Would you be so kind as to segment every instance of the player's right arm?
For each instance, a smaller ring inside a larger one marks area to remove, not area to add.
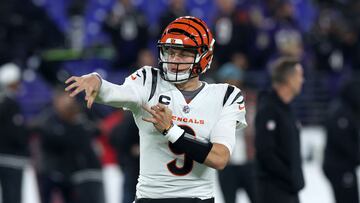
[[[100,103],[108,105],[115,107],[125,107],[131,109],[136,106],[141,106],[142,101],[141,94],[145,89],[141,86],[137,84],[140,82],[134,81],[133,74],[125,80],[124,84],[118,85],[111,83],[103,79],[96,73],[92,73],[85,75],[79,77],[75,76],[70,77],[65,83],[69,85],[64,90],[70,92],[70,96],[73,97],[77,95],[84,90],[85,94],[85,99],[87,102],[87,107],[90,109],[94,102]]]

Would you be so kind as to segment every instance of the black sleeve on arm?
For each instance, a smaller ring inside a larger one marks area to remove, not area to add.
[[[198,140],[193,136],[185,132],[181,136],[177,141],[173,143],[174,146],[179,149],[183,151],[192,159],[200,163],[204,163],[205,160],[210,151],[211,151],[213,144],[210,142],[205,143]]]

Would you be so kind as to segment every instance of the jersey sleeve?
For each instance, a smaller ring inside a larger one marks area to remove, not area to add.
[[[112,106],[112,107],[128,109],[128,110],[135,111],[140,109],[145,100],[146,95],[147,91],[146,80],[146,71],[147,73],[145,66],[144,68],[139,69],[126,78],[122,85],[118,85],[114,84],[102,79],[102,83],[100,89],[98,96],[97,94],[96,102]]]
[[[246,111],[245,108],[244,98],[239,89],[233,86],[229,86],[225,94],[224,98],[223,107],[221,112],[220,117],[212,131],[210,136],[211,142],[225,145],[229,150],[231,154],[235,144],[235,138],[236,130],[245,128],[247,125],[245,118]]]

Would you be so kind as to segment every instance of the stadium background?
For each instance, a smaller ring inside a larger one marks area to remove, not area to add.
[[[302,135],[306,189],[300,194],[303,202],[332,202],[332,197],[329,186],[320,169],[324,144],[324,132],[322,126],[329,103],[335,96],[341,83],[360,68],[358,39],[359,35],[360,5],[358,1],[322,0],[236,0],[236,13],[241,22],[250,27],[257,37],[244,39],[245,43],[231,51],[245,53],[248,63],[245,73],[244,83],[256,92],[269,84],[266,66],[275,57],[283,54],[280,46],[301,46],[301,59],[305,66],[305,82],[303,92],[294,104],[297,114],[303,125]],[[18,100],[21,104],[26,120],[30,120],[38,115],[51,101],[53,87],[61,83],[70,75],[79,75],[96,71],[109,81],[119,83],[141,63],[116,61],[120,44],[113,44],[110,32],[105,31],[104,24],[109,14],[116,4],[117,0],[2,0],[0,4],[0,63],[12,61],[18,64],[23,70],[23,85]],[[157,57],[156,41],[161,31],[160,16],[166,11],[170,1],[164,0],[134,0],[129,2],[146,18],[147,35],[146,44],[141,46]],[[219,0],[184,0],[187,13],[202,18],[213,28],[219,16]],[[120,177],[117,181],[121,181],[121,172],[105,158],[105,177],[112,177],[105,179],[108,202],[115,203],[120,194],[117,188],[121,186],[113,177]],[[24,187],[24,203],[38,201],[37,192],[34,181],[34,171],[32,167],[25,171],[27,175]],[[96,105],[90,116],[102,119],[113,113],[115,109]],[[225,62],[218,57],[215,62],[206,81],[216,81],[216,70]],[[129,53],[135,45],[129,43],[126,48]],[[145,33],[136,33],[140,36]],[[137,51],[134,55],[139,56]]]

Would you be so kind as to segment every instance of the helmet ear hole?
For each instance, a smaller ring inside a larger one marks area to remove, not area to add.
[[[201,47],[201,52],[203,53],[207,51],[208,49],[206,45],[205,45]]]
[[[202,70],[200,65],[198,62],[195,66],[194,64],[193,70],[193,74],[194,73],[198,75],[201,74]]]

